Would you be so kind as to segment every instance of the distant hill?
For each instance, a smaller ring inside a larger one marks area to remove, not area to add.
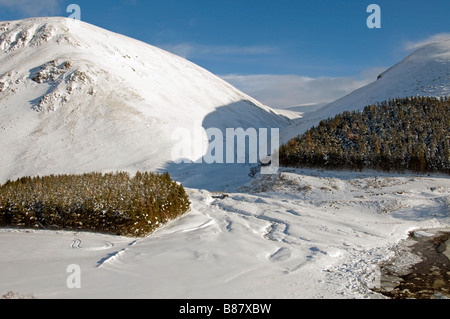
[[[345,111],[361,110],[366,106],[398,98],[405,98],[413,96],[446,97],[450,97],[450,38],[445,40],[423,46],[411,54],[400,62],[383,73],[373,82],[368,85],[357,90],[344,97],[317,110],[307,114],[300,120],[283,131],[281,136],[282,144],[303,133],[312,127],[317,125],[323,120],[334,116]]]

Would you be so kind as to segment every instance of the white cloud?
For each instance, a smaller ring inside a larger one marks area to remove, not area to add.
[[[439,33],[417,41],[410,41],[406,42],[404,46],[405,50],[409,51],[416,50],[424,46],[434,43],[438,43],[450,39],[450,33]]]
[[[319,77],[315,78],[293,75],[224,75],[220,77],[225,80],[237,88],[265,104],[271,107],[281,109],[288,109],[296,106],[315,105],[321,106],[332,102],[376,80],[378,75],[387,69],[383,67],[377,67],[361,72],[359,76],[345,77]]]
[[[61,0],[0,0],[0,8],[3,7],[19,12],[24,18],[29,17],[48,16],[56,14],[60,11],[61,7]]]
[[[208,56],[243,55],[247,56],[250,55],[266,55],[271,54],[277,51],[275,48],[267,46],[243,46],[221,45],[206,45],[190,43],[183,43],[174,45],[167,44],[163,44],[157,45],[161,48],[165,50],[180,56],[184,58],[198,58],[204,56]]]

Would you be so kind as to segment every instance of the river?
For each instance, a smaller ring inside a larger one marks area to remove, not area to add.
[[[397,299],[450,299],[450,228],[442,228],[440,229],[422,229],[411,232],[408,238],[402,242],[394,249],[395,253],[395,257],[385,264],[381,265],[381,279],[380,288],[374,290],[390,298]]]

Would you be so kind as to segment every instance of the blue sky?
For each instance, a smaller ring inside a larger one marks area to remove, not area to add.
[[[294,89],[305,81],[322,80],[318,85],[334,85],[336,96],[364,84],[382,70],[398,62],[408,54],[415,43],[426,40],[438,34],[450,33],[450,1],[446,0],[280,0],[112,0],[84,0],[0,0],[0,20],[12,20],[36,16],[68,16],[66,9],[70,3],[78,4],[81,9],[81,20],[138,39],[176,53],[225,78],[240,88],[256,92],[265,87],[255,88],[255,82],[267,85],[266,96],[270,90],[270,76],[277,80],[291,80]],[[369,29],[365,23],[369,15],[366,11],[368,5],[373,3],[380,5],[382,29]],[[285,106],[295,104],[295,100],[288,102],[273,102]],[[321,102],[317,100],[303,99],[303,104]],[[342,88],[336,85],[337,79],[341,79]],[[245,79],[252,79],[253,83],[248,83]],[[325,79],[330,79],[329,83],[324,83]]]

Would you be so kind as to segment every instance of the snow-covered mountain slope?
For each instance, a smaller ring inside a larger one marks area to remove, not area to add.
[[[71,173],[114,170],[152,170],[164,166],[171,158],[172,147],[180,141],[172,140],[172,132],[178,128],[186,128],[192,132],[198,129],[213,127],[223,128],[253,127],[282,128],[289,124],[286,119],[277,115],[273,111],[202,68],[184,59],[139,41],[78,21],[62,18],[38,18],[9,22],[0,22],[0,182],[25,175]]]
[[[283,142],[287,142],[288,140],[301,134],[310,128],[318,124],[322,120],[336,115],[345,111],[350,111],[363,109],[366,106],[394,98],[399,98],[415,96],[429,96],[433,97],[450,96],[450,38],[444,41],[427,45],[417,50],[402,61],[379,76],[376,81],[334,102],[323,107],[316,111],[309,113],[295,124],[286,129],[282,135]]]

